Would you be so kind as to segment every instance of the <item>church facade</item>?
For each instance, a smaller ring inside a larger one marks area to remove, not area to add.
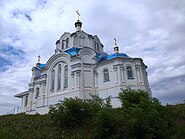
[[[44,65],[39,62],[32,69],[32,75],[28,90],[18,94],[14,96],[20,98],[21,98],[21,112],[24,112],[28,114],[33,114],[37,113],[44,114],[49,111],[49,106],[57,103],[65,98],[73,97],[77,97],[83,99],[90,99],[90,94],[94,95],[98,95],[103,99],[110,97],[113,107],[119,107],[120,103],[117,98],[119,93],[120,92],[130,86],[133,89],[139,89],[148,91],[151,96],[151,93],[148,81],[146,69],[147,67],[143,62],[142,58],[134,58],[130,57],[124,53],[119,53],[119,49],[115,39],[114,54],[108,54],[102,50],[104,47],[100,40],[96,35],[92,35],[88,34],[82,30],[82,23],[79,19],[75,24],[76,31],[72,33],[65,32],[56,43],[56,47],[55,52]]]

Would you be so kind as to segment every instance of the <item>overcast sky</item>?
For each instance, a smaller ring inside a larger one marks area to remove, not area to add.
[[[108,54],[113,53],[114,37],[116,37],[121,52],[125,53],[131,57],[138,57],[143,59],[145,64],[148,66],[148,77],[153,97],[157,97],[164,104],[168,103],[172,104],[177,103],[182,103],[185,98],[185,0],[107,0],[105,1],[95,0],[17,0],[0,0],[0,87],[0,114],[5,114],[20,105],[20,99],[14,97],[14,95],[28,89],[28,84],[31,78],[31,69],[35,64],[37,60],[37,56],[41,54],[41,63],[46,63],[50,56],[54,53],[55,47],[55,43],[64,32],[75,32],[74,24],[77,18],[75,11],[80,10],[81,16],[80,18],[83,23],[83,30],[88,33],[94,35],[98,35],[101,41],[104,45],[104,51],[108,53]]]

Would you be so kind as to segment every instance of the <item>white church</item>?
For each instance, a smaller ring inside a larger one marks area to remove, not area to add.
[[[28,90],[18,94],[14,96],[20,98],[21,98],[21,112],[29,114],[37,114],[35,113],[44,114],[49,111],[49,106],[53,105],[57,103],[65,98],[73,97],[77,97],[83,99],[90,99],[90,94],[97,95],[103,99],[110,97],[113,107],[119,107],[120,103],[117,98],[119,93],[120,92],[130,86],[133,89],[139,89],[148,91],[151,96],[151,93],[148,81],[146,69],[147,67],[143,62],[142,58],[133,58],[124,53],[119,53],[119,49],[115,39],[114,53],[108,54],[103,51],[104,47],[97,35],[91,35],[87,33],[82,30],[82,22],[78,19],[75,23],[76,31],[72,33],[66,32],[56,42],[56,47],[55,52],[49,59],[45,64],[41,64],[39,59],[37,64],[32,69],[32,75]]]

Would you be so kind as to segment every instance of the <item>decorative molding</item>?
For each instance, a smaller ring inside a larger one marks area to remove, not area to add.
[[[72,70],[74,68],[81,67],[81,63],[79,63],[71,65]]]

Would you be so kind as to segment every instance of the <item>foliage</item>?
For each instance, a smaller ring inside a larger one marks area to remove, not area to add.
[[[136,90],[126,89],[126,90],[119,94],[120,101],[122,102],[122,108],[124,112],[127,132],[129,137],[136,138],[148,139],[152,139],[156,138],[157,139],[164,138],[168,138],[168,134],[169,122],[168,114],[164,106],[162,106],[158,100],[159,99],[154,98],[150,98],[147,92],[140,90]]]
[[[86,137],[91,133],[90,130],[89,126],[82,126],[79,128],[74,128],[62,129],[58,127],[51,124],[51,121],[48,115],[30,115],[22,114],[19,114],[15,115],[6,115],[0,116],[0,139],[82,139],[85,137]]]
[[[56,105],[50,107],[49,115],[51,118],[54,124],[59,125],[60,127],[79,126],[88,122],[92,119],[97,112],[103,108],[110,107],[110,101],[107,100],[105,104],[98,96],[92,96],[92,99],[87,100],[83,100],[78,98],[66,98],[62,101],[61,101]]]
[[[50,109],[49,114],[55,125],[56,124],[62,127],[75,126],[79,125],[87,120],[86,118],[89,118],[91,116],[90,113],[89,109],[85,102],[83,100],[76,98],[75,99],[71,98],[67,98],[63,100],[65,101],[60,101],[56,106],[52,106]]]
[[[146,91],[140,90],[133,90],[129,88],[125,90],[119,94],[119,98],[122,104],[123,109],[124,108],[127,108],[131,106],[135,106],[137,105],[144,104],[144,105],[150,102],[151,100],[151,99]],[[154,99],[154,101],[159,101],[156,99]]]
[[[19,114],[17,115],[12,115],[0,116],[0,138],[4,139],[17,139],[22,138],[20,139],[37,138],[59,138],[60,136],[59,132],[60,130],[55,127],[51,127],[49,123],[51,123],[48,121],[50,121],[46,115],[41,116],[39,115],[31,115]]]
[[[171,139],[184,139],[185,135],[185,104],[177,104],[175,105],[167,105],[166,108],[168,111],[170,116],[172,127],[170,130]]]
[[[110,97],[106,100],[102,100],[97,96],[92,96],[92,99],[88,100],[82,100],[77,98],[71,99],[66,99],[55,106],[51,107],[50,111],[48,115],[28,115],[24,114],[10,115],[0,116],[0,138],[5,139],[20,139],[43,139],[90,139],[157,139],[166,139],[164,138],[173,139],[184,139],[185,135],[185,104],[181,104],[173,105],[162,106],[158,100],[154,98],[150,98],[145,92],[140,90],[138,91],[128,89],[120,93],[119,97],[122,104],[122,108],[112,108],[110,104]]]
[[[125,133],[124,118],[124,117],[121,112],[117,109],[102,109],[101,112],[100,110],[94,120],[94,128],[92,133],[91,138],[96,139],[120,139],[124,138]]]
[[[167,105],[166,107],[170,113],[171,116],[174,116],[172,117],[179,120],[177,121],[182,121],[180,120],[185,121],[185,104],[177,104],[175,105]]]

